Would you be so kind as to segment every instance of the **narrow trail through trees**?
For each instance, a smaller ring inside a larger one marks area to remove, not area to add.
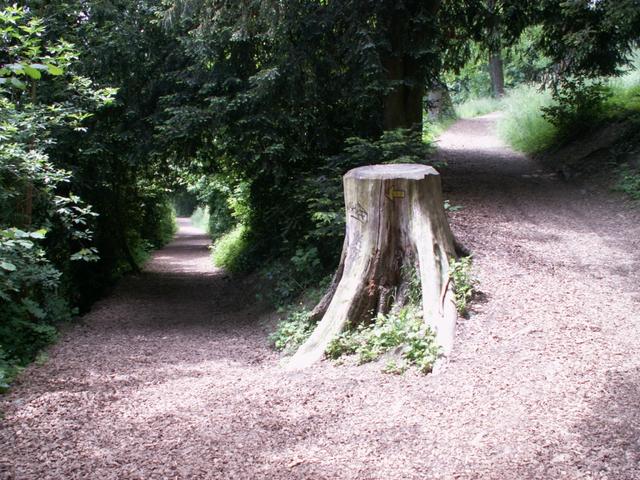
[[[440,375],[382,375],[379,365],[337,367],[325,362],[301,372],[286,372],[268,344],[266,332],[248,287],[210,266],[206,237],[183,222],[177,240],[156,254],[142,274],[125,279],[111,296],[100,302],[50,350],[47,363],[30,367],[10,393],[0,399],[0,478],[31,479],[271,478],[294,479],[396,479],[637,478],[640,459],[640,213],[599,187],[568,185],[541,170],[535,163],[505,148],[493,134],[494,117],[459,121],[442,137],[439,153],[450,165],[443,173],[446,199],[465,208],[451,215],[456,236],[473,252],[483,294],[470,318],[461,320],[451,362]]]

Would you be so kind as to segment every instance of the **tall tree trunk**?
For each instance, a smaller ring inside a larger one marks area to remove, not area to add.
[[[491,79],[493,96],[497,98],[504,96],[505,91],[504,86],[504,74],[502,57],[499,51],[490,54],[489,63],[489,70]]]
[[[423,99],[425,90],[424,85],[413,73],[416,69],[408,57],[387,57],[383,63],[387,72],[387,78],[392,85],[391,90],[384,99],[384,129],[389,130],[400,128],[421,128],[423,119]]]
[[[496,0],[488,0],[487,6],[490,14],[489,36],[488,40],[489,48],[489,69],[492,87],[492,92],[494,97],[498,98],[503,96],[505,92],[504,87],[504,74],[503,63],[501,53],[502,42],[500,28],[500,13],[496,4]]]
[[[399,128],[412,128],[421,129],[423,118],[423,99],[425,91],[424,79],[420,78],[419,65],[405,50],[403,44],[403,37],[406,27],[407,19],[399,14],[394,14],[391,22],[389,34],[389,41],[391,49],[381,60],[386,73],[386,78],[390,85],[390,89],[384,100],[384,130],[391,130]]]
[[[447,87],[443,82],[434,82],[428,92],[427,97],[428,119],[431,121],[438,121],[449,118],[455,118],[455,111],[452,100]]]

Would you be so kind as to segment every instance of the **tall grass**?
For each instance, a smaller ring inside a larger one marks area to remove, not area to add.
[[[208,233],[209,232],[210,214],[208,206],[203,207],[199,205],[192,214],[190,218],[191,224],[195,227],[200,229]]]
[[[502,100],[490,97],[485,97],[481,98],[471,99],[455,106],[456,115],[461,118],[471,118],[494,112],[501,109]]]
[[[633,56],[631,61],[625,73],[618,77],[613,78],[608,82],[613,88],[628,89],[639,86],[640,84],[640,52],[636,52]]]
[[[626,73],[618,77],[614,77],[607,82],[612,94],[607,103],[610,108],[615,111],[629,111],[640,112],[640,53],[636,53],[630,66]]]
[[[532,86],[521,86],[512,90],[502,101],[503,116],[498,123],[498,133],[507,143],[515,149],[525,153],[533,153],[540,152],[552,146],[557,136],[557,128],[544,117],[541,109],[550,105],[552,101],[551,94],[547,92],[542,92]]]

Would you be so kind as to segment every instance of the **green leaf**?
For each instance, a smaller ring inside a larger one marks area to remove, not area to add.
[[[51,75],[58,76],[63,74],[64,72],[62,68],[51,64],[48,64],[47,67],[48,70]]]
[[[33,242],[26,240],[17,240],[16,243],[20,245],[23,248],[28,249],[32,249],[34,246]]]
[[[13,238],[29,238],[30,236],[30,234],[29,233],[22,230],[15,228],[17,229],[12,229],[11,233]]]
[[[24,65],[20,63],[15,63],[11,64],[7,64],[6,67],[7,68],[11,71],[16,74],[23,74],[24,72]]]
[[[28,312],[34,317],[40,320],[45,319],[47,315],[45,311],[34,301],[29,299],[23,299],[22,302]]]
[[[26,89],[26,84],[15,77],[11,77],[10,79],[10,83],[15,87],[22,90]]]
[[[13,264],[9,262],[4,261],[0,261],[0,268],[1,268],[7,271],[14,271],[16,270],[16,266]]]
[[[46,229],[40,229],[36,231],[30,233],[30,237],[36,239],[44,239],[46,235],[47,231]]]
[[[41,74],[39,70],[30,66],[25,65],[24,68],[25,73],[30,77],[35,80],[36,80],[40,79],[42,75]]]

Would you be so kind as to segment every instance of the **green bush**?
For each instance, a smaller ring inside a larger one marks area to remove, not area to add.
[[[162,247],[171,241],[177,232],[176,215],[175,210],[169,198],[165,196],[152,196],[145,201],[143,213],[144,217],[144,227],[142,230],[142,234],[145,240],[151,244],[154,249]]]
[[[13,228],[0,231],[0,319],[0,385],[8,383],[19,367],[23,366],[33,360],[40,349],[54,341],[57,335],[55,325],[70,319],[73,312],[66,299],[59,290],[61,274],[50,262],[44,249],[41,244],[45,237],[46,231],[26,232]]]
[[[9,361],[7,355],[4,351],[0,343],[0,393],[4,393],[9,387],[9,384],[17,372],[17,368],[14,363]]]
[[[197,206],[190,217],[191,224],[195,227],[209,233],[210,214],[209,210],[209,206]]]
[[[611,91],[601,82],[586,82],[569,79],[565,81],[559,89],[553,95],[553,101],[550,105],[544,106],[541,109],[545,118],[555,126],[557,130],[556,136],[560,136],[563,139],[572,139],[594,128],[605,116],[605,100],[611,95]]]
[[[267,290],[260,293],[261,297],[265,298],[270,304],[278,308],[283,308],[295,301],[302,294],[308,298],[320,297],[317,293],[327,282],[316,247],[299,247],[291,259],[281,259],[269,262],[258,272]]]
[[[640,171],[633,169],[627,164],[620,165],[617,170],[618,179],[616,184],[614,190],[624,193],[635,200],[640,200]]]
[[[521,86],[511,91],[503,100],[503,107],[504,115],[498,122],[498,133],[512,148],[525,153],[533,153],[540,152],[552,146],[557,139],[557,127],[544,117],[542,109],[551,105],[552,99],[550,94],[546,92],[541,92],[533,86]]]
[[[615,114],[619,113],[634,112],[640,112],[640,53],[636,51],[629,69],[622,75],[611,79],[606,83],[611,92],[611,96],[607,101],[607,109],[611,110]]]
[[[251,257],[252,252],[251,243],[249,240],[248,230],[244,225],[239,225],[216,240],[213,246],[213,260],[215,265],[234,273],[246,272],[252,264],[253,261]]]
[[[385,132],[379,139],[373,140],[355,137],[347,139],[346,146],[340,154],[325,159],[322,167],[307,178],[300,187],[298,201],[306,204],[311,225],[308,229],[304,241],[309,245],[317,246],[318,254],[322,264],[334,267],[333,263],[339,256],[345,229],[345,217],[342,178],[350,169],[370,164],[413,163],[440,165],[433,162],[433,146],[429,137],[425,143],[422,133],[404,129]]]
[[[456,114],[451,116],[445,117],[437,121],[433,121],[425,119],[423,127],[423,141],[428,144],[432,143],[443,133],[455,123],[458,119],[458,115]]]

